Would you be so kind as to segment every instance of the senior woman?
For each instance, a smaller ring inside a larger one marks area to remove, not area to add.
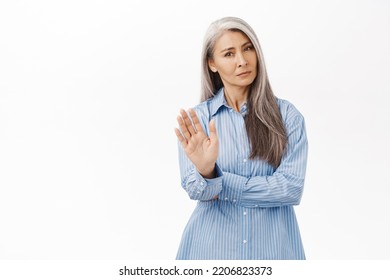
[[[185,259],[306,259],[293,206],[299,204],[302,196],[306,167],[308,147],[303,115],[289,102],[276,97],[273,93],[268,79],[263,56],[257,36],[250,26],[240,18],[226,17],[213,22],[209,27],[205,36],[202,55],[202,82],[201,103],[187,112],[181,109],[178,118],[179,129],[175,129],[179,144],[179,160],[182,186],[190,198],[199,201],[185,228],[176,258]]]

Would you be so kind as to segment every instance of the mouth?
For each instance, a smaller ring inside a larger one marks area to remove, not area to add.
[[[250,71],[244,71],[246,72],[242,72],[237,75],[238,76],[245,76],[250,74],[252,72]]]

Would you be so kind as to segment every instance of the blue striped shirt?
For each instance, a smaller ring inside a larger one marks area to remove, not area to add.
[[[176,259],[306,259],[293,206],[299,204],[302,196],[307,158],[308,147],[305,128],[304,119],[298,110],[286,100],[278,99],[278,105],[284,122],[288,137],[287,149],[278,168],[274,168],[265,161],[249,159],[250,147],[246,132],[244,118],[247,112],[246,104],[242,105],[240,113],[231,108],[225,100],[223,88],[213,98],[201,103],[194,108],[204,129],[208,135],[208,124],[211,118],[215,119],[219,144],[219,153],[216,165],[217,177],[212,179],[205,179],[199,174],[179,143],[179,160],[182,186],[188,194],[191,199],[199,201],[184,230]],[[219,199],[212,199],[217,195]]]

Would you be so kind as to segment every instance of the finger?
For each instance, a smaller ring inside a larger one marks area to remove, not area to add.
[[[209,124],[209,129],[210,133],[209,137],[211,140],[212,141],[216,141],[218,140],[216,128],[215,121],[216,120],[212,119]]]
[[[189,112],[192,120],[194,124],[195,128],[197,132],[204,132],[203,128],[200,123],[196,113],[193,109],[190,109]]]
[[[184,122],[184,121],[181,116],[178,116],[177,119],[180,129],[182,133],[182,136],[186,139],[187,143],[191,137],[191,135],[187,128],[187,127]]]
[[[175,128],[175,133],[178,139],[183,147],[184,148],[186,147],[188,143],[187,142],[187,141],[183,136],[179,129]]]
[[[196,133],[196,132],[193,125],[191,120],[186,111],[182,109],[181,108],[180,112],[185,124],[187,127],[187,129],[191,135],[197,134]]]

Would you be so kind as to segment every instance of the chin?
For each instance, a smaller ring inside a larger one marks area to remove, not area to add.
[[[249,86],[253,83],[255,79],[249,79],[245,81],[243,81],[240,83],[238,84],[241,86],[245,86],[243,87],[248,86]]]

